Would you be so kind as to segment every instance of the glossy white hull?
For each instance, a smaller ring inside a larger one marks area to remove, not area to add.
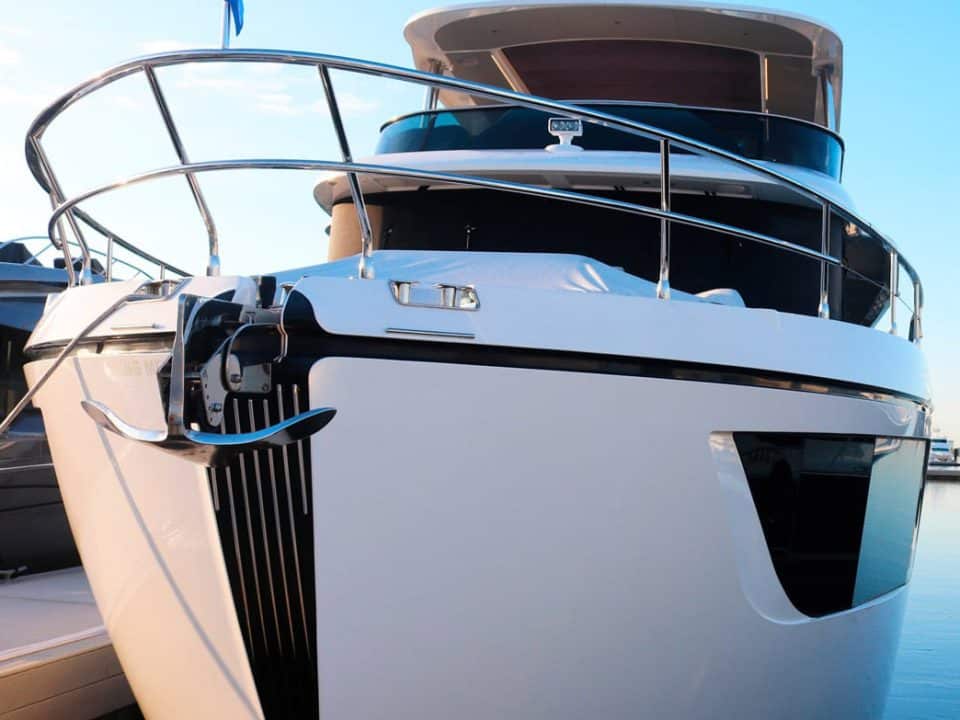
[[[899,590],[862,609],[813,620],[792,609],[775,576],[730,431],[745,430],[896,435],[912,433],[914,419],[877,403],[727,385],[571,373],[331,358],[317,363],[310,375],[310,394],[343,409],[337,423],[314,439],[320,697],[324,717],[719,718],[875,718],[882,714],[906,596]]]
[[[383,359],[329,358],[316,362],[308,375],[311,404],[337,407],[337,419],[312,439],[318,673],[321,716],[328,718],[564,718],[603,717],[878,718],[885,700],[904,606],[903,588],[853,610],[814,620],[794,610],[776,577],[731,435],[739,430],[905,436],[922,434],[923,415],[907,404],[721,383]],[[103,431],[80,410],[80,399],[98,399],[136,426],[159,427],[163,422],[156,372],[166,352],[81,354],[65,363],[39,394],[67,511],[102,614],[138,700],[148,718],[263,717],[226,571],[208,479],[200,466]],[[50,360],[28,366],[32,383]]]

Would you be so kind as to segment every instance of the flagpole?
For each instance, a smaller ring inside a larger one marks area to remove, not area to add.
[[[229,0],[224,0],[223,5],[222,32],[222,38],[221,49],[228,49],[230,44],[231,26],[231,13]]]

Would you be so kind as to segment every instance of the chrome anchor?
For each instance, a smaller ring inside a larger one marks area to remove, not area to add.
[[[211,467],[226,465],[233,457],[242,452],[282,447],[307,438],[325,427],[335,416],[337,410],[330,408],[313,409],[258,431],[232,434],[224,434],[193,430],[181,426],[170,426],[165,430],[145,430],[126,423],[105,405],[96,401],[82,400],[81,405],[88,415],[101,427],[129,440],[146,443],[189,460]]]
[[[281,447],[306,439],[326,426],[338,412],[332,408],[319,408],[307,411],[260,430],[242,433],[215,433],[188,428],[184,422],[185,373],[185,330],[191,323],[186,320],[189,312],[191,322],[204,301],[194,296],[180,295],[178,299],[178,311],[177,328],[171,358],[170,386],[166,430],[152,430],[139,428],[126,422],[102,402],[82,399],[81,405],[88,416],[102,428],[126,439],[150,445],[188,460],[210,467],[224,466],[239,453]]]

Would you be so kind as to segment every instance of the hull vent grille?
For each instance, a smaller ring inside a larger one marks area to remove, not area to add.
[[[317,718],[316,634],[310,444],[305,441],[280,449],[243,453],[226,467],[209,470],[209,479],[223,553],[243,637],[265,718]],[[299,385],[277,385],[268,396],[231,396],[226,405],[222,430],[229,433],[246,432],[266,427],[308,408]]]

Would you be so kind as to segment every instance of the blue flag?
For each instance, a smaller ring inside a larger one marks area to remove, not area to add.
[[[236,33],[238,36],[243,27],[244,13],[244,9],[243,0],[226,0],[230,7],[230,8]]]

